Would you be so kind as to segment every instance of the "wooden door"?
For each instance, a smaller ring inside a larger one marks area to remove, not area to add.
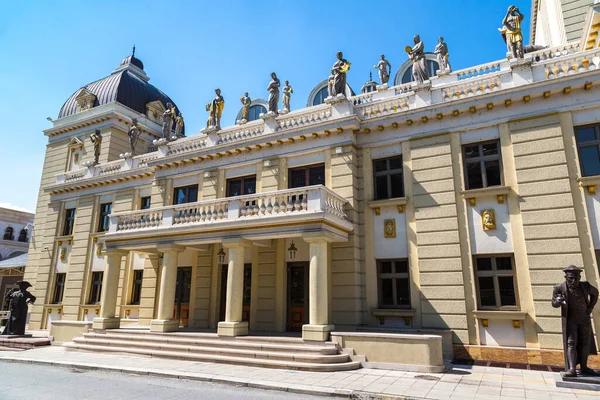
[[[179,267],[177,270],[177,276],[174,311],[173,318],[179,320],[180,326],[189,326],[189,308],[191,289],[191,283],[192,272],[191,267]]]
[[[304,324],[308,323],[308,263],[304,262],[288,263],[287,270],[287,291],[288,295],[287,320],[287,331],[301,331]]]

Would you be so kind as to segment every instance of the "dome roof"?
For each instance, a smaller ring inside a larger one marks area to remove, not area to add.
[[[95,98],[91,108],[114,102],[117,102],[142,114],[146,114],[146,105],[151,102],[158,100],[162,103],[165,109],[168,102],[172,103],[176,107],[175,102],[169,98],[166,94],[148,82],[149,78],[144,71],[142,61],[136,58],[133,54],[123,59],[119,67],[112,72],[109,76],[83,86],[70,96],[64,104],[59,112],[58,119],[66,117],[75,114],[78,110],[77,97],[84,91],[94,94]]]

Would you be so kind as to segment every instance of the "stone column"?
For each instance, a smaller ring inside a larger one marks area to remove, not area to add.
[[[242,320],[243,298],[244,262],[244,258],[245,248],[251,246],[250,242],[244,239],[226,239],[223,243],[223,247],[229,249],[229,258],[227,283],[226,304],[225,321],[218,322],[218,336],[232,336],[247,335],[248,331],[248,322]]]
[[[99,317],[94,318],[92,328],[100,330],[111,329],[116,329],[120,327],[120,319],[116,314],[117,297],[120,271],[121,262],[123,257],[127,255],[128,251],[116,249],[107,249],[105,252],[106,258],[103,276],[102,288]]]
[[[178,253],[184,251],[186,247],[174,245],[157,246],[159,252],[163,252],[163,260],[160,275],[161,276],[157,312],[157,319],[151,321],[150,327],[150,331],[155,332],[165,332],[176,331],[179,326],[179,321],[173,318],[175,299],[177,272]]]
[[[303,325],[303,339],[313,341],[326,341],[329,337],[329,332],[333,330],[334,326],[330,325],[329,314],[329,303],[330,299],[329,292],[328,251],[328,245],[329,239],[325,236],[317,236],[313,237],[303,237],[304,240],[309,243],[310,249],[309,282],[309,325]]]

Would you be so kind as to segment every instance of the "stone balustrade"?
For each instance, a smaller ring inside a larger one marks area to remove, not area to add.
[[[224,144],[231,143],[248,139],[261,135],[264,131],[264,124],[262,120],[258,120],[256,121],[252,121],[238,127],[226,128],[216,133],[218,139],[216,144]]]
[[[307,125],[311,125],[317,123],[328,120],[332,117],[332,106],[325,104],[304,109],[286,114],[277,118],[277,126],[276,131],[302,127]]]
[[[251,219],[256,219],[274,217],[283,217],[314,213],[324,213],[332,218],[346,221],[347,217],[344,211],[345,199],[334,192],[320,185],[291,189],[205,201],[141,210],[111,214],[109,234],[154,229],[173,228],[182,226],[212,224],[222,222],[245,221]]]

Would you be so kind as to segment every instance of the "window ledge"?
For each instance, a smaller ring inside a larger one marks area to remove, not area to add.
[[[381,207],[390,206],[406,205],[408,201],[408,197],[401,197],[397,198],[387,199],[368,201],[368,207],[371,208],[377,208]]]
[[[58,242],[68,242],[70,245],[73,239],[73,235],[65,235],[63,236],[59,236],[55,237],[55,240]]]
[[[528,312],[513,310],[515,311],[501,310],[474,310],[473,313],[477,319],[502,320],[525,320]]]
[[[380,308],[376,309],[371,309],[371,314],[376,317],[413,317],[415,313],[415,309],[385,309]]]
[[[464,199],[468,199],[473,207],[476,203],[476,199],[479,198],[486,197],[497,196],[498,203],[504,203],[505,197],[510,193],[511,189],[509,186],[493,186],[489,187],[477,189],[473,189],[462,191],[461,194]]]
[[[578,182],[581,187],[587,188],[587,190],[590,195],[595,195],[596,191],[596,186],[600,186],[600,175],[594,175],[596,176],[591,176],[581,177],[577,179]]]

